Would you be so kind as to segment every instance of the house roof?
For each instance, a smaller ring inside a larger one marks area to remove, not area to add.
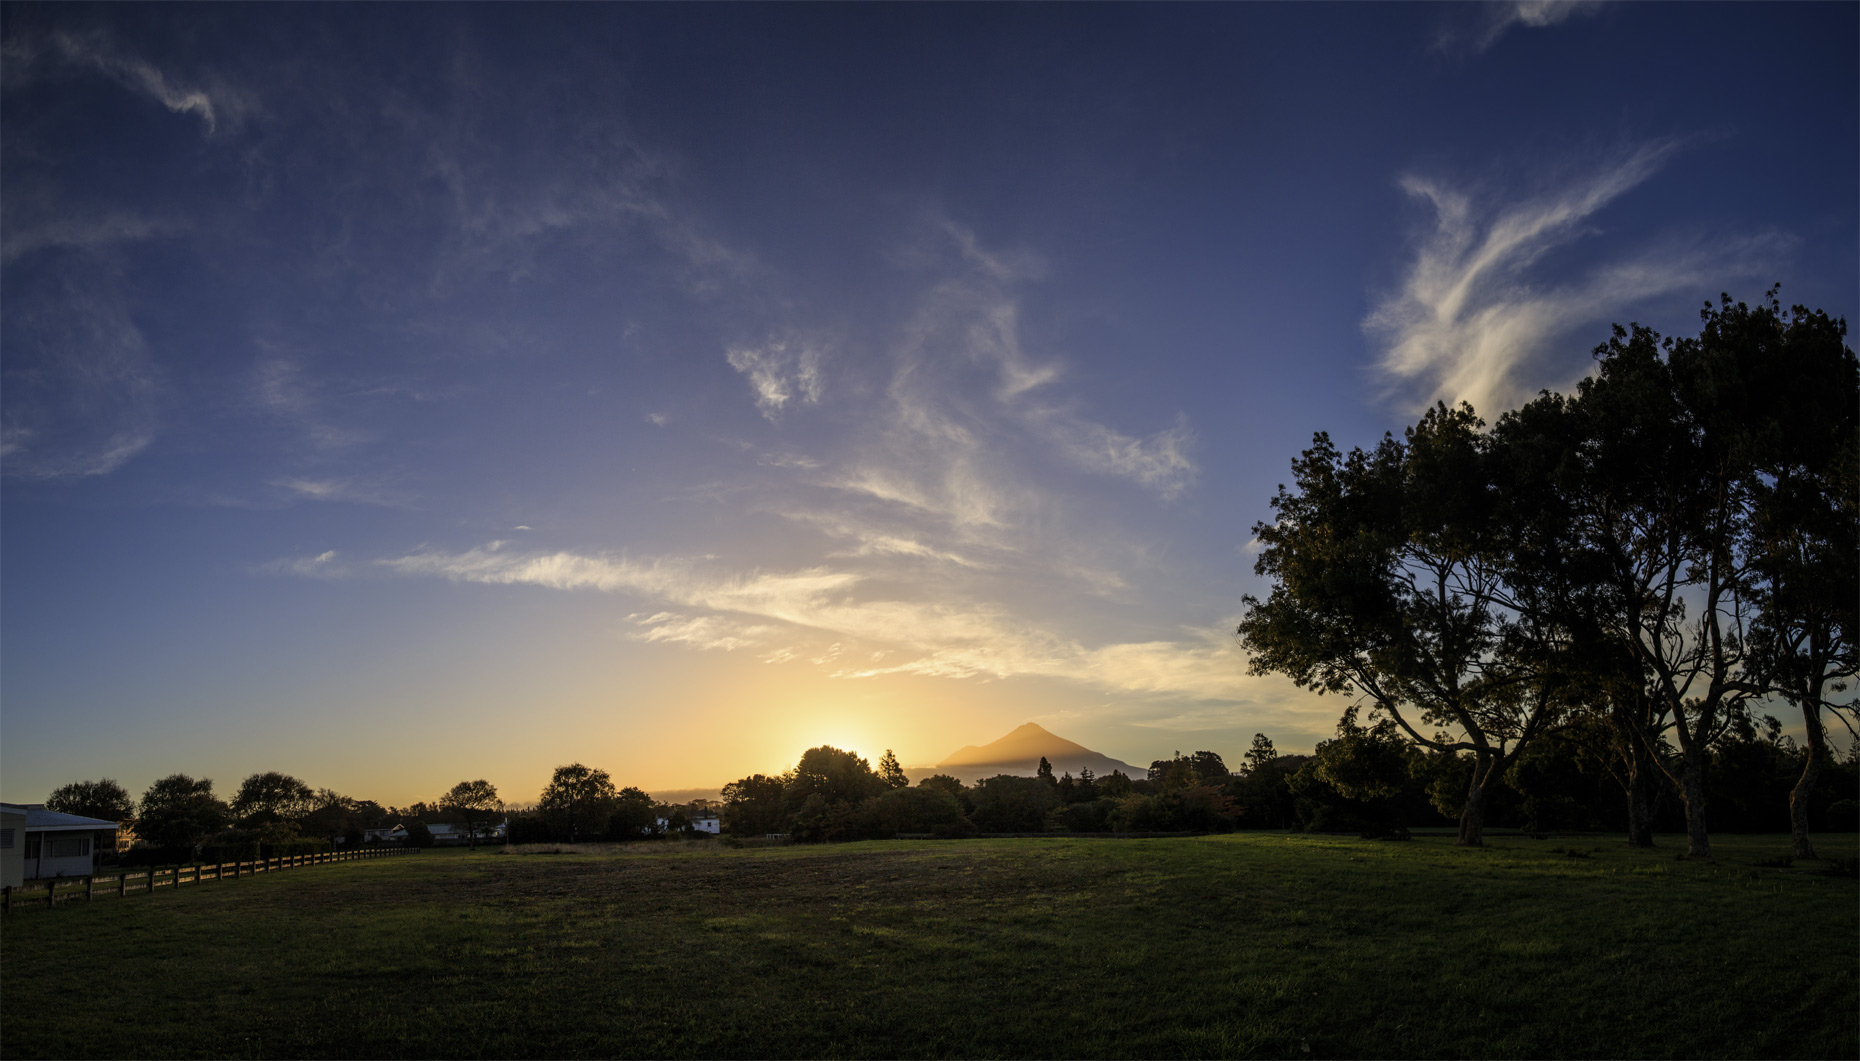
[[[118,828],[118,822],[73,815],[48,810],[41,807],[8,805],[8,810],[23,809],[26,819],[24,828],[28,831],[69,830],[114,830]]]

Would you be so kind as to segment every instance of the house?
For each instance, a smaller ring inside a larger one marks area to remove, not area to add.
[[[0,804],[0,885],[17,887],[24,882],[24,835],[26,816],[24,807],[8,804]]]
[[[436,846],[464,845],[472,842],[470,831],[466,825],[431,824],[427,826]],[[476,838],[477,843],[499,842],[505,839],[507,822],[487,822],[477,825]]]
[[[700,814],[687,818],[686,825],[690,830],[715,835],[720,834],[720,818],[714,814]],[[658,830],[662,833],[671,831],[671,819],[661,816],[657,821]]]
[[[114,848],[118,823],[46,810],[43,806],[0,804],[0,855],[4,855],[0,884],[18,886],[27,880],[90,875],[94,870],[97,853]]]

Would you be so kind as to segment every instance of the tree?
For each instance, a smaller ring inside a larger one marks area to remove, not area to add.
[[[617,794],[608,772],[576,763],[555,768],[551,781],[541,794],[538,809],[556,832],[565,839],[572,841],[599,836],[610,817]]]
[[[785,795],[789,777],[755,774],[723,786],[722,827],[735,836],[759,836],[787,831],[785,825]]]
[[[117,781],[106,778],[98,781],[78,781],[61,786],[50,794],[45,803],[47,809],[71,815],[121,822],[135,817],[136,803]]]
[[[881,780],[892,789],[898,789],[908,787],[910,782],[894,753],[891,749],[887,749],[881,759],[877,772]]]
[[[1855,629],[1860,625],[1860,532],[1860,420],[1853,401],[1860,384],[1855,353],[1845,345],[1846,322],[1798,306],[1781,313],[1772,288],[1766,306],[1721,310],[1764,351],[1755,398],[1761,416],[1754,432],[1754,466],[1747,548],[1755,578],[1752,594],[1756,609],[1749,636],[1751,676],[1757,686],[1782,697],[1802,714],[1806,749],[1798,779],[1788,798],[1795,858],[1817,858],[1809,836],[1809,806],[1828,755],[1824,711],[1843,721],[1855,710],[1852,700],[1835,700],[1860,668]]]
[[[1255,773],[1270,764],[1278,757],[1273,743],[1264,733],[1256,733],[1248,751],[1243,757],[1243,771],[1248,774]]]
[[[806,750],[790,775],[786,786],[788,806],[796,809],[811,796],[818,795],[825,804],[830,805],[844,802],[858,802],[888,790],[890,786],[872,770],[867,761],[854,753],[829,746],[820,746]]]
[[[231,803],[231,809],[245,827],[252,827],[279,821],[295,821],[310,811],[315,804],[315,793],[306,783],[292,776],[273,771],[254,774],[246,778]]]
[[[440,798],[440,806],[458,816],[466,827],[470,846],[474,851],[476,838],[483,825],[493,816],[502,811],[503,805],[495,786],[486,780],[481,779],[473,781],[461,781]]]
[[[913,788],[898,788],[883,793],[876,798],[876,814],[882,831],[887,834],[910,833],[931,833],[935,835],[949,835],[960,832],[967,823],[961,804],[954,795],[944,788],[920,786]]]
[[[1014,775],[998,775],[977,782],[971,791],[972,811],[969,817],[979,829],[988,832],[1044,832],[1047,812],[1059,805],[1054,786],[1040,779]]]
[[[231,819],[231,809],[214,795],[211,779],[195,779],[183,774],[174,774],[154,782],[141,799],[137,834],[157,846],[184,849],[191,855],[205,839],[225,828]]]
[[[1648,328],[1616,328],[1610,341],[1597,348],[1598,372],[1582,382],[1570,412],[1580,430],[1559,464],[1567,469],[1560,493],[1571,500],[1563,545],[1589,575],[1578,597],[1594,606],[1596,629],[1613,657],[1605,670],[1621,702],[1636,705],[1633,737],[1676,786],[1685,807],[1688,858],[1709,858],[1708,771],[1715,742],[1740,722],[1752,698],[1792,688],[1805,697],[1807,688],[1783,674],[1807,674],[1789,662],[1808,598],[1793,591],[1804,583],[1790,571],[1818,569],[1793,528],[1810,520],[1794,487],[1808,483],[1828,459],[1805,455],[1804,448],[1849,446],[1838,425],[1850,412],[1817,413],[1824,403],[1851,403],[1853,354],[1839,344],[1845,328],[1819,315],[1797,314],[1807,331],[1792,339],[1771,294],[1771,303],[1754,310],[1727,297],[1703,309],[1699,337],[1664,339]],[[1679,745],[1676,759],[1662,754],[1665,733]],[[1789,424],[1808,405],[1807,429]],[[1847,388],[1837,398],[1825,395],[1834,384]]]
[[[301,826],[305,834],[328,837],[333,845],[338,837],[350,834],[360,835],[357,802],[331,789],[324,788],[315,791],[312,800],[313,807],[301,818]]]
[[[628,786],[618,792],[614,801],[614,808],[609,820],[609,835],[614,839],[631,840],[654,835],[659,831],[659,806],[652,797],[637,787]]]
[[[1035,773],[1038,779],[1050,785],[1056,784],[1052,765],[1046,756],[1041,756]]]
[[[1398,441],[1388,435],[1375,450],[1341,454],[1322,432],[1293,464],[1297,485],[1272,499],[1277,519],[1254,525],[1263,546],[1254,570],[1275,583],[1267,601],[1248,596],[1237,637],[1250,653],[1251,674],[1278,672],[1319,693],[1354,690],[1417,745],[1448,753],[1469,753],[1473,766],[1459,815],[1459,844],[1481,846],[1486,807],[1508,764],[1563,712],[1568,696],[1553,661],[1561,629],[1529,609],[1528,599],[1505,581],[1506,535],[1491,445],[1469,405],[1452,411],[1439,404]]]

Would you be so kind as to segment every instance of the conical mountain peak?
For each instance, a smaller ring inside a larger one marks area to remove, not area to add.
[[[1132,776],[1142,776],[1139,769],[1055,734],[1036,723],[1028,722],[984,746],[965,746],[938,763],[933,772],[951,773],[967,781],[1002,773],[1030,775],[1036,772],[1040,758],[1047,758],[1056,773],[1078,773],[1086,768],[1099,775],[1120,770]]]

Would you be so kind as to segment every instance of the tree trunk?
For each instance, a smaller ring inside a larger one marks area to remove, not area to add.
[[[1653,823],[1659,797],[1660,767],[1642,741],[1630,739],[1625,766],[1628,774],[1626,790],[1628,825],[1628,842],[1631,847],[1650,848],[1654,846]]]
[[[1711,856],[1709,835],[1706,820],[1706,809],[1704,748],[1689,752],[1683,755],[1681,781],[1687,832],[1687,851],[1687,859],[1710,860]]]
[[[1825,739],[1819,716],[1819,689],[1814,696],[1804,700],[1803,709],[1806,726],[1807,752],[1802,773],[1790,795],[1791,828],[1794,857],[1813,860],[1818,857],[1809,838],[1808,807],[1826,754]]]
[[[1483,828],[1487,798],[1487,790],[1479,770],[1475,768],[1472,782],[1460,816],[1458,838],[1455,846],[1483,847]]]

